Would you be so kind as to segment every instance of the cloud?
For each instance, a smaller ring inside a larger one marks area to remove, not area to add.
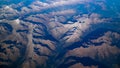
[[[50,4],[51,7],[55,7],[68,5],[81,4],[86,2],[87,1],[88,2],[90,0],[60,0],[55,2],[54,2]]]
[[[24,11],[35,12],[40,12],[40,11],[49,9],[56,8],[62,6],[69,5],[69,6],[77,4],[82,4],[87,1],[79,0],[59,0],[61,1],[57,1],[48,3],[37,1],[36,1],[29,5],[29,7],[32,9],[29,11],[29,8],[26,7],[25,10],[21,11],[23,12]],[[23,8],[22,7],[22,9],[23,9]]]
[[[75,10],[71,9],[67,10],[64,10],[55,12],[51,12],[52,15],[66,15],[75,14],[77,12]]]
[[[33,2],[32,4],[37,6],[44,7],[49,6],[49,4],[44,2],[38,1]]]

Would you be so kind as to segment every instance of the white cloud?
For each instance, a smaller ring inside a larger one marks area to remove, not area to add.
[[[86,2],[87,1],[88,2],[90,0],[83,0],[85,1],[81,0],[61,0],[57,1],[52,1],[54,2],[50,1],[50,3],[40,2],[41,1],[36,1],[29,5],[29,7],[31,7],[33,11],[37,12],[41,10],[47,9],[54,8],[62,6],[69,5],[82,4]]]
[[[55,12],[51,12],[52,15],[64,15],[75,14],[77,12],[75,10],[71,9],[67,10],[64,10]]]
[[[80,4],[86,2],[86,1],[89,2],[89,0],[61,0],[54,2],[50,4],[51,7],[55,7],[60,6],[67,5]]]
[[[33,2],[32,4],[37,6],[44,7],[49,6],[49,4],[47,3],[42,2],[38,1]]]

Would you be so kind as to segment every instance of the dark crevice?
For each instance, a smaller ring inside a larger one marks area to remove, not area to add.
[[[63,64],[62,64],[57,68],[67,68],[77,63],[80,63],[84,65],[85,66],[89,66],[96,65],[94,66],[98,65],[98,68],[109,68],[103,64],[99,62],[94,60],[94,59],[87,57],[82,57],[70,56],[69,58],[68,56],[65,60]],[[68,61],[69,60],[75,60],[75,61],[67,63],[67,64],[64,63]]]
[[[41,44],[39,45],[47,48],[51,51],[53,52],[54,51],[50,48],[52,47],[49,47],[49,45],[39,42],[37,42],[33,40],[33,43],[36,44]]]

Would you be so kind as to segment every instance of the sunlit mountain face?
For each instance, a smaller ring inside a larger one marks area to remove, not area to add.
[[[0,68],[120,68],[120,0],[0,0]]]

